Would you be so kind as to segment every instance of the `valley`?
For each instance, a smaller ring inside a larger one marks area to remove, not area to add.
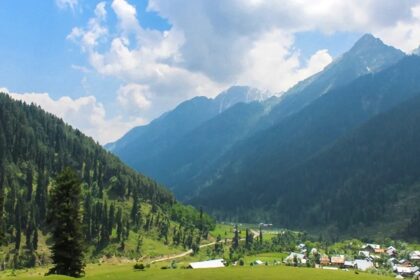
[[[0,152],[0,279],[122,279],[208,279],[353,280],[420,279],[420,0],[406,1],[377,0],[363,1],[293,1],[251,0],[243,1],[93,0],[5,1],[0,1]]]

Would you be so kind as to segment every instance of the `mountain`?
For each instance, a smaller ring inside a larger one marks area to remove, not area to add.
[[[149,125],[137,127],[131,130],[117,142],[108,144],[107,143],[106,148],[118,156],[129,165],[138,170],[152,176],[158,172],[154,172],[154,163],[168,159],[160,157],[162,153],[187,134],[208,120],[222,113],[238,103],[247,103],[255,101],[261,101],[267,99],[267,94],[255,89],[243,86],[234,86],[219,94],[216,98],[212,99],[204,97],[196,97],[182,103],[173,110],[166,113],[159,118],[151,122]],[[155,176],[159,181],[164,182],[159,176]]]
[[[274,188],[268,189],[258,198],[262,204],[270,201],[269,205],[276,205],[275,210],[269,207],[272,218],[281,223],[303,228],[317,228],[328,227],[340,232],[345,231],[355,236],[368,235],[388,236],[404,234],[404,230],[409,224],[411,219],[420,213],[419,201],[420,197],[420,145],[420,89],[418,94],[389,111],[376,116],[358,128],[338,140],[334,144],[303,163],[291,169]],[[420,232],[416,232],[404,237],[417,238]],[[298,211],[298,206],[304,206]]]
[[[411,52],[413,53],[411,54],[415,55],[419,55],[420,57],[420,46]]]
[[[207,174],[218,174],[226,162],[222,156],[241,142],[246,141],[262,130],[267,129],[291,115],[298,112],[325,93],[324,92],[344,85],[367,73],[375,73],[394,64],[403,58],[405,54],[394,48],[385,45],[378,39],[368,34],[362,37],[350,50],[322,71],[297,85],[280,97],[266,100],[259,106],[252,104],[244,104],[240,111],[233,107],[218,117],[204,123],[175,145],[168,148],[168,152],[155,163],[156,168],[147,169],[147,173],[167,184],[180,199],[192,198],[197,191],[206,186],[209,182],[203,183],[203,179],[211,181],[215,178]],[[192,147],[196,148],[193,153],[189,152]],[[210,152],[206,153],[207,147],[211,147]],[[177,158],[168,162],[167,158]],[[248,159],[251,163],[254,159]],[[236,113],[236,118],[232,116]]]
[[[257,90],[250,98],[244,98],[243,92],[247,92],[249,88],[235,87],[220,95],[214,100],[201,98],[207,109],[213,104],[230,104],[221,110],[214,109],[208,114],[203,114],[207,110],[193,108],[183,120],[181,128],[172,122],[178,118],[175,113],[187,111],[183,107],[191,105],[194,99],[182,104],[173,111],[166,114],[162,117],[165,125],[161,125],[159,119],[147,126],[134,129],[119,141],[115,147],[107,146],[116,154],[133,167],[140,171],[145,173],[170,187],[180,199],[194,196],[198,186],[203,185],[195,183],[200,178],[214,171],[213,167],[223,155],[238,143],[290,115],[299,111],[327,91],[346,84],[367,73],[374,73],[394,64],[404,56],[402,52],[386,45],[371,35],[365,35],[356,43],[352,49],[319,73],[298,84],[281,97],[275,97],[265,100],[258,98],[260,94]],[[166,135],[156,137],[148,144],[144,144],[156,133]],[[142,138],[140,130],[147,130],[147,136]],[[227,96],[236,102],[225,102]],[[172,129],[170,134],[162,134],[169,129]],[[256,100],[260,103],[248,102]],[[188,116],[194,116],[192,121]]]
[[[59,172],[68,166],[76,170],[82,180],[83,202],[83,216],[84,238],[89,248],[88,258],[102,257],[102,254],[140,256],[140,251],[134,254],[137,238],[169,244],[168,238],[172,240],[172,235],[187,228],[191,235],[198,233],[198,223],[203,234],[213,226],[214,222],[209,216],[177,202],[169,191],[152,180],[138,173],[124,164],[116,157],[104,149],[92,139],[66,124],[60,119],[43,111],[39,107],[13,100],[7,95],[0,92],[0,250],[7,256],[1,261],[8,267],[33,266],[48,260],[47,238],[50,229],[46,223],[47,212],[53,210],[48,208],[49,190]],[[193,244],[183,244],[189,247]]]
[[[196,190],[193,188],[184,188],[190,180],[200,176],[202,171],[206,170],[238,141],[244,138],[250,130],[258,121],[261,115],[264,114],[265,107],[260,102],[253,102],[248,104],[243,103],[239,103],[228,110],[205,122],[203,124],[192,130],[166,149],[153,161],[146,162],[142,167],[151,177],[156,178],[167,185],[176,192],[179,197],[184,197],[189,195]]]
[[[396,63],[406,55],[403,52],[390,46],[385,45],[380,39],[376,38],[370,34],[364,34],[355,44],[351,49],[340,57],[336,59],[322,71],[299,83],[284,94],[278,104],[272,110],[270,115],[264,120],[270,125],[292,114],[297,112],[316,99],[334,88],[345,85],[357,78],[366,74],[378,72]]]
[[[360,126],[373,117],[389,110],[408,99],[420,93],[420,56],[411,56],[403,59],[395,65],[378,73],[372,73],[361,77],[349,84],[328,92],[297,113],[286,118],[272,127],[258,133],[236,145],[215,163],[209,172],[192,182],[194,186],[201,190],[200,194],[191,200],[194,204],[206,206],[223,219],[234,218],[257,221],[266,218],[273,218],[272,222],[285,226],[301,225],[294,222],[294,216],[307,214],[305,209],[298,206],[304,204],[294,198],[300,190],[298,185],[293,188],[283,184],[288,178],[288,173],[328,148],[341,138]],[[278,213],[284,211],[288,217],[275,218],[269,213]],[[330,192],[332,197],[340,193],[340,188]],[[316,189],[310,181],[305,183]],[[331,172],[329,167],[325,166],[327,172]],[[303,178],[306,173],[299,173]],[[287,202],[294,201],[294,206]],[[325,197],[326,201],[333,198]]]

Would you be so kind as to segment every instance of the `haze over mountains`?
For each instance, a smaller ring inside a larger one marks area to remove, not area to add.
[[[365,225],[365,233],[378,228],[387,228],[398,216],[399,227],[393,227],[395,233],[409,223],[410,217],[416,213],[418,206],[414,205],[410,210],[400,211],[398,205],[403,201],[409,201],[420,193],[416,184],[420,179],[415,167],[417,162],[410,154],[416,154],[416,126],[418,95],[420,91],[420,57],[407,55],[368,34],[363,36],[350,50],[317,74],[301,82],[281,96],[264,100],[257,90],[244,87],[234,87],[213,100],[198,97],[183,103],[173,110],[146,126],[135,128],[120,140],[107,146],[125,162],[171,188],[178,198],[204,207],[221,219],[259,222],[264,220],[283,226],[312,229],[322,226],[344,232],[354,231],[361,225]],[[395,166],[405,166],[404,170],[398,170]],[[249,91],[252,98],[244,98]],[[234,98],[235,93],[242,97]]]

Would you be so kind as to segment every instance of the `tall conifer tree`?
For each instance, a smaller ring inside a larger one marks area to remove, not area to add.
[[[49,204],[48,223],[52,229],[52,234],[53,244],[51,248],[54,267],[50,269],[49,274],[57,274],[66,275],[74,277],[81,277],[84,273],[83,253],[84,249],[80,207],[81,201],[81,185],[80,180],[76,173],[71,168],[66,168],[58,176],[55,184],[51,192]]]

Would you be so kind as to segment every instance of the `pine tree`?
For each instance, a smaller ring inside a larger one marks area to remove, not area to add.
[[[131,219],[132,222],[136,229],[138,228],[138,214],[140,210],[140,205],[137,193],[135,192],[133,195],[133,203],[130,215]]]
[[[84,273],[83,253],[84,249],[80,207],[81,201],[81,184],[76,172],[69,168],[65,168],[59,175],[51,192],[49,207],[48,223],[52,229],[52,234],[53,244],[51,248],[54,267],[50,269],[49,274],[58,274],[76,277],[81,277]]]
[[[3,159],[0,158],[0,246],[2,246],[5,240],[5,225],[3,213],[4,209],[4,168]],[[1,145],[0,148],[1,150]]]
[[[36,251],[38,248],[38,229],[35,227],[33,235],[32,243],[33,249],[34,250]]]
[[[117,228],[117,240],[120,241],[122,240],[123,236],[123,226],[122,213],[122,209],[120,208],[118,208],[117,215],[116,214]]]
[[[101,246],[105,246],[109,241],[109,233],[108,228],[109,230],[108,223],[108,211],[107,202],[105,201],[103,208],[102,213],[101,230],[100,243]]]
[[[33,188],[33,171],[31,166],[28,166],[26,174],[26,182],[27,190],[26,201],[30,202],[32,198]]]
[[[37,217],[36,215],[37,224],[42,225],[43,225],[44,222],[46,218],[47,208],[47,200],[48,194],[47,190],[48,186],[48,176],[42,168],[38,173],[37,184],[35,195],[35,199],[37,208]]]
[[[239,233],[237,225],[235,225],[234,233],[234,237],[232,241],[232,247],[233,249],[237,249],[239,246]]]
[[[85,231],[85,236],[86,240],[91,241],[92,241],[92,198],[90,193],[88,193],[85,198],[83,205],[83,223]]]
[[[22,207],[22,203],[21,199],[18,199],[15,209],[15,227],[16,231],[15,238],[15,250],[18,251],[20,247],[21,242],[22,226],[22,215],[21,211]]]
[[[113,202],[110,207],[108,218],[108,231],[109,235],[112,235],[112,231],[114,227],[115,223],[115,206]]]

